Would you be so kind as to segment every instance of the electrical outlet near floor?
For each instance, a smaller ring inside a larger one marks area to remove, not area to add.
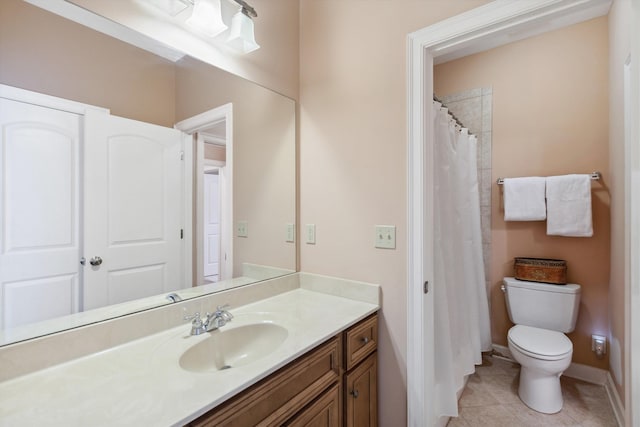
[[[396,227],[387,225],[375,225],[375,248],[392,249],[396,249]]]

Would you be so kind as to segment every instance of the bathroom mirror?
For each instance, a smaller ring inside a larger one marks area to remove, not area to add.
[[[295,115],[295,101],[249,81],[187,56],[170,60],[155,55],[41,9],[21,0],[3,0],[0,6],[0,84],[107,109],[111,115],[168,128],[211,110],[230,108],[231,114],[214,119],[209,125],[183,137],[188,168],[192,169],[185,182],[190,190],[177,201],[186,213],[184,236],[190,243],[183,255],[183,279],[172,289],[183,299],[296,272],[296,249],[292,234],[296,224]],[[15,322],[15,312],[56,312],[51,308],[53,298],[13,282],[10,290],[27,289],[30,300],[22,299],[19,305],[4,298],[0,310],[4,325],[14,312],[13,324],[0,330],[0,346],[170,303],[166,293],[121,301],[91,310],[82,310],[82,286],[75,289],[79,302],[65,303],[72,307],[72,312],[35,322]],[[205,254],[210,237],[204,217],[206,205],[205,188],[218,188],[211,200],[220,200],[216,209],[224,217],[225,207],[232,213],[224,225],[229,241],[226,247],[218,242]],[[207,259],[222,263],[231,259],[233,263],[206,271]],[[227,188],[223,184],[225,173],[233,188],[226,198],[217,194]],[[80,281],[92,255],[83,254],[86,258],[86,267],[78,267]],[[5,231],[7,214],[0,214]],[[1,242],[0,252],[6,252],[7,244]],[[7,211],[9,203],[4,200],[2,211]],[[8,111],[6,105],[0,116]]]

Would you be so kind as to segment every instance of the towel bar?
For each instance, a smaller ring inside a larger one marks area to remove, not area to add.
[[[596,171],[597,172],[593,172],[590,174],[591,180],[600,180],[601,176],[601,173]],[[498,178],[496,182],[498,186],[499,185],[503,185],[504,183],[504,178]]]

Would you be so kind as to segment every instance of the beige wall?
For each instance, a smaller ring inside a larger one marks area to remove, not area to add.
[[[171,127],[174,123],[175,87],[175,73],[173,63],[40,9],[20,0],[1,0],[0,5],[0,83],[111,109],[112,114]]]
[[[625,168],[624,133],[624,94],[623,89],[624,73],[624,64],[630,52],[631,28],[631,19],[632,13],[630,0],[615,0],[609,14],[609,69],[610,111],[609,115],[610,171],[609,179],[611,192],[611,267],[609,297],[611,335],[610,333],[610,365],[613,378],[623,402],[625,397],[624,382],[624,364],[625,334],[624,325],[626,304],[625,299],[625,274],[629,267],[628,254],[625,254],[625,245],[629,230],[625,228]]]
[[[508,318],[503,292],[499,291],[502,277],[513,275],[513,258],[517,256],[560,258],[568,261],[568,280],[582,285],[582,296],[576,330],[569,335],[574,344],[573,362],[608,369],[608,354],[600,361],[591,351],[591,334],[608,335],[609,328],[610,192],[608,129],[608,27],[606,16],[437,66],[435,74],[435,93],[442,96],[476,87],[493,87],[493,105],[492,178],[539,175],[543,176],[600,171],[603,175],[602,181],[592,184],[592,197],[594,236],[590,238],[571,238],[546,235],[546,222],[505,222],[501,191],[495,183],[492,189],[492,240],[490,298],[493,341],[506,346],[507,331],[513,325]]]
[[[406,174],[407,118],[406,95],[406,38],[408,33],[480,5],[487,1],[359,0],[302,0],[300,7],[300,225],[316,224],[316,245],[301,244],[301,269],[306,272],[318,273],[378,283],[382,288],[382,307],[379,337],[379,418],[381,426],[401,426],[406,424],[406,350],[407,346],[406,287]],[[374,249],[374,224],[397,225],[396,250]]]
[[[248,222],[248,238],[234,237],[234,277],[240,275],[243,262],[296,270],[296,249],[294,243],[285,242],[285,223],[295,223],[295,194],[296,188],[295,173],[295,101],[255,84],[191,58],[187,58],[177,62],[177,92],[176,117],[178,121],[231,102],[233,106],[233,151],[234,223],[241,220]]]

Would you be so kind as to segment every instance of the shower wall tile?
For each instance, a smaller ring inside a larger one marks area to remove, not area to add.
[[[441,98],[440,99],[447,105],[452,102],[456,102],[464,100],[471,98],[481,97],[483,88],[478,88],[467,91],[455,94],[451,94]]]
[[[481,209],[481,221],[483,236],[483,242],[490,243],[491,241],[491,206],[490,205],[486,206],[481,206],[480,211]],[[485,229],[487,230],[487,234],[485,234]]]
[[[492,132],[485,132],[487,131],[481,133],[481,138],[482,143],[479,147],[479,159],[480,157],[479,166],[480,169],[491,169],[492,165],[491,158],[492,160]]]
[[[492,180],[491,169],[482,169],[480,172],[480,190],[479,188],[480,196],[480,206],[491,206],[491,196]]]
[[[483,95],[482,98],[482,131],[486,132],[492,130],[492,95]]]
[[[463,125],[469,129],[471,133],[477,135],[480,133],[482,126],[482,102],[481,97],[470,98],[456,102],[447,102],[445,104],[454,115],[461,121]]]

